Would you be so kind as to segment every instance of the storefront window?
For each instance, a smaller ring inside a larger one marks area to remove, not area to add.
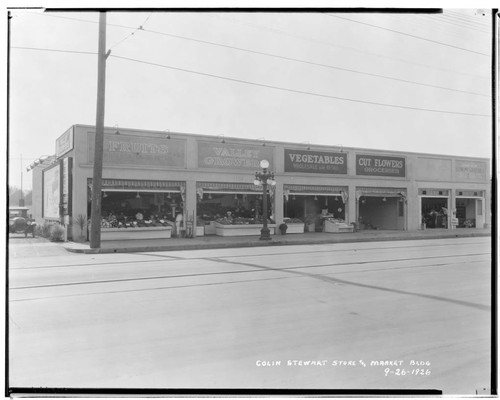
[[[103,227],[128,227],[139,226],[139,227],[172,225],[175,221],[177,216],[183,214],[184,205],[180,193],[168,192],[161,193],[137,191],[138,192],[103,191],[102,204],[102,220]]]
[[[288,195],[288,202],[285,198],[284,205],[284,218],[292,218],[296,220],[300,219],[301,221],[306,223],[309,231],[313,230],[319,232],[323,231],[323,224],[326,219],[334,219],[344,223],[346,214],[345,209],[345,205],[342,201],[340,196],[331,196],[308,194],[292,194]]]
[[[198,223],[203,222],[217,221],[223,219],[230,223],[249,223],[262,221],[263,199],[263,195],[254,194],[228,193],[204,192],[202,198],[198,199],[197,209]],[[270,196],[267,196],[268,206],[268,219],[272,218],[272,202]]]
[[[424,197],[422,200],[422,222],[426,228],[448,228],[448,211],[447,207],[448,199],[446,198]]]
[[[456,217],[458,220],[458,228],[476,228],[476,199],[466,198],[461,199],[456,199]]]

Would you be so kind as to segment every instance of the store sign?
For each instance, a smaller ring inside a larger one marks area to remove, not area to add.
[[[186,147],[185,140],[148,137],[132,136],[121,134],[105,134],[103,145],[103,165],[128,165],[182,167],[186,167]],[[95,143],[95,134],[89,133],[88,137],[89,159],[89,163],[93,163]]]
[[[68,158],[66,158],[62,160],[62,203],[67,206],[68,202],[69,194],[69,162]]]
[[[231,144],[208,142],[198,142],[198,167],[201,168],[227,169],[260,170],[260,161],[266,158],[270,163],[270,168],[273,169],[273,157],[274,149],[268,147]]]
[[[347,153],[337,153],[299,150],[285,149],[285,172],[323,173],[324,174],[347,174]]]
[[[486,174],[486,165],[484,162],[464,161],[459,161],[457,160],[455,164],[455,169],[456,179],[470,181],[476,181],[478,180],[483,181],[487,179]]]
[[[61,203],[63,207],[63,214],[69,214],[70,212],[71,201],[70,200],[71,192],[70,194],[71,188],[71,180],[72,158],[70,157],[65,157],[60,163],[62,184],[61,197]]]
[[[72,127],[62,135],[56,140],[56,156],[59,157],[71,150],[73,149],[74,139],[74,134],[73,127]]]
[[[356,157],[356,175],[381,176],[404,177],[406,176],[406,167],[405,158],[399,157],[382,156],[364,155],[358,154]]]
[[[60,175],[60,167],[58,163],[56,166],[47,170],[43,172],[43,218],[59,218],[60,216],[59,206],[60,202],[60,184],[61,180]]]

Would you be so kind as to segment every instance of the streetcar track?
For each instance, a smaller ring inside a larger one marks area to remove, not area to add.
[[[254,269],[248,270],[226,271],[173,275],[166,275],[113,279],[79,282],[67,282],[39,285],[12,287],[8,288],[12,290],[33,289],[55,287],[99,284],[125,282],[140,281],[160,279],[188,278],[206,276],[246,273],[251,273],[267,271],[280,272],[288,272],[292,273],[296,270],[330,267],[342,267],[381,263],[408,261],[418,261],[426,259],[432,259],[436,261],[437,257],[426,257],[388,260],[374,261],[361,261],[349,263],[331,264],[331,263],[308,266],[301,266],[278,268],[267,267],[251,263],[240,263],[215,257],[211,258],[203,258],[213,262],[250,266]],[[371,272],[415,268],[427,268],[431,267],[469,263],[467,260],[459,263],[447,263],[411,266],[407,266],[384,268],[373,268],[361,270],[357,269],[352,271],[334,272],[329,274],[341,274],[363,272]],[[438,257],[445,258],[458,257],[454,255]],[[485,255],[483,254],[474,254],[469,256]]]
[[[63,295],[53,296],[37,297],[20,299],[10,300],[10,302],[19,302],[37,300],[41,300],[58,298],[77,297],[98,295],[119,294],[124,293],[139,292],[159,290],[179,289],[197,287],[221,285],[265,281],[289,279],[296,278],[289,276],[282,276],[284,277],[264,278],[222,282],[200,283],[187,285],[167,286],[148,288],[129,289],[99,292],[93,292],[69,294]]]
[[[150,260],[137,260],[133,261],[107,262],[89,263],[66,265],[52,265],[40,267],[9,267],[9,269],[16,270],[30,270],[63,268],[84,267],[91,267],[105,265],[108,267],[119,267],[126,264],[147,263],[153,263],[159,261],[156,259],[152,259]],[[419,249],[420,247],[416,245],[414,246],[408,246],[378,247],[374,247],[355,249],[328,249],[317,251],[298,252],[292,254],[304,255],[308,254],[329,253],[335,253],[336,255],[340,252],[360,252],[376,250],[384,250],[389,251],[393,249]],[[207,257],[188,258],[163,254],[144,253],[136,253],[134,254],[145,256],[165,259],[165,261],[191,261],[207,259]],[[257,254],[247,255],[231,255],[216,257],[219,258],[235,258],[258,257],[270,257],[291,254],[288,252],[280,252],[278,253]],[[426,246],[427,248],[431,247],[435,248],[440,247],[459,246],[463,246],[463,243],[454,243],[450,244],[439,244]],[[492,254],[490,252],[481,254]],[[462,256],[467,256],[470,254],[466,254]]]
[[[143,288],[95,292],[79,293],[53,296],[37,297],[18,299],[11,299],[10,302],[17,302],[43,300],[48,299],[100,295],[119,294],[126,293],[189,288],[198,287],[223,285],[275,280],[286,279],[291,279],[299,277],[305,277],[318,279],[329,284],[354,286],[388,292],[447,302],[476,309],[483,311],[491,311],[491,307],[481,304],[423,293],[413,292],[350,281],[328,276],[349,273],[352,271],[346,271],[338,273],[335,272],[317,275],[305,272],[285,270],[294,276],[288,276],[264,278],[218,282],[200,283],[186,285],[166,286],[150,288]],[[261,270],[241,271],[242,272],[268,272],[284,271],[281,269],[275,269],[267,267],[257,266]],[[450,265],[455,265],[458,263],[450,264],[443,263],[424,266],[417,266],[417,268],[425,268]],[[386,270],[415,268],[411,267],[384,268]],[[351,272],[365,272],[360,270]],[[369,272],[374,270],[365,270]],[[154,279],[162,279],[160,278],[151,278]],[[467,263],[463,261],[461,264]]]
[[[341,284],[365,288],[388,292],[401,294],[424,298],[434,300],[442,301],[478,309],[482,311],[491,311],[491,307],[476,303],[459,300],[433,295],[390,288],[345,280],[327,276],[333,274],[317,274],[317,275],[305,272],[295,271],[288,271],[286,272],[320,280],[327,283]],[[258,266],[255,264],[245,263],[241,263],[241,265],[253,265],[259,268],[274,270],[273,268]]]

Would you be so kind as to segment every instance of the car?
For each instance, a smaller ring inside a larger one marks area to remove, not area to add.
[[[9,207],[9,233],[24,233],[26,238],[28,234],[32,234],[33,237],[35,237],[35,231],[36,223],[28,217],[28,207]]]

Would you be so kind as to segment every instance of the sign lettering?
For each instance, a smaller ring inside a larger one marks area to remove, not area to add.
[[[214,143],[206,142],[198,142],[198,164],[199,168],[229,168],[259,170],[261,160],[265,159],[269,161],[272,169],[273,161],[273,148],[234,144],[214,145]]]
[[[400,157],[383,156],[363,155],[358,154],[356,157],[356,175],[383,176],[406,177],[406,170],[405,159]]]
[[[486,176],[486,165],[484,162],[464,161],[458,161],[457,159],[455,166],[456,174],[456,178],[462,180],[472,181],[483,180],[487,179]]]
[[[103,165],[128,165],[182,167],[186,167],[186,145],[184,140],[126,135],[105,134],[103,145]],[[89,154],[88,152],[89,163],[93,163],[94,153],[94,134],[89,132],[88,138],[88,142]]]
[[[285,149],[285,172],[323,173],[326,174],[347,174],[347,153],[318,152],[318,151],[299,150]]]

